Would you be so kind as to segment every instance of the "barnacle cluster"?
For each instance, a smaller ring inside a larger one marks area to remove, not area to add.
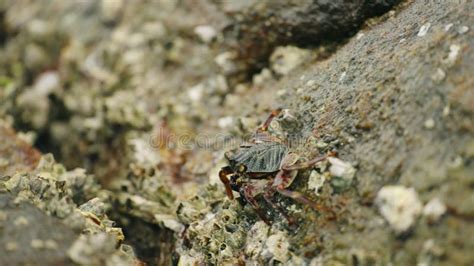
[[[130,263],[135,260],[135,256],[130,247],[121,244],[124,238],[121,228],[115,227],[115,223],[107,217],[106,212],[110,207],[104,202],[108,197],[108,193],[100,190],[99,186],[91,175],[87,175],[83,169],[68,171],[62,165],[55,162],[51,153],[41,157],[37,167],[31,172],[15,174],[9,177],[3,177],[0,183],[0,191],[7,191],[16,197],[14,202],[30,202],[51,216],[56,217],[75,230],[82,232],[70,248],[68,252],[69,259],[80,264],[93,264],[107,261],[111,262]]]

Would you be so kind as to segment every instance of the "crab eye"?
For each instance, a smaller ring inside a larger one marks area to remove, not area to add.
[[[247,167],[245,165],[241,164],[238,166],[238,172],[240,173],[244,173],[247,169]]]

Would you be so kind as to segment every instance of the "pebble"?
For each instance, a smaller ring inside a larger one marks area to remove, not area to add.
[[[5,245],[5,249],[8,251],[14,251],[18,249],[18,244],[15,242],[7,242]]]
[[[316,81],[314,80],[309,80],[306,82],[306,86],[308,87],[312,87],[316,85]]]
[[[28,219],[23,216],[21,216],[17,218],[14,221],[14,225],[17,226],[25,226],[29,224],[29,223]]]
[[[60,84],[60,78],[58,72],[54,71],[49,71],[40,75],[37,79],[35,83],[34,88],[40,95],[47,95],[53,92]]]
[[[125,2],[122,0],[102,0],[101,3],[101,14],[105,20],[112,21],[117,19],[121,12],[124,6]]]
[[[47,239],[49,240],[44,241],[44,244],[45,248],[50,249],[57,249],[58,247],[58,246],[57,242],[51,239]]]
[[[313,170],[310,175],[308,182],[308,189],[313,190],[316,195],[319,195],[319,190],[324,184],[326,179],[324,175],[320,174],[316,171]]]
[[[194,32],[200,39],[202,41],[205,43],[210,43],[216,37],[217,33],[215,29],[212,26],[208,25],[201,25],[194,28]]]
[[[284,263],[284,262],[288,261],[290,255],[289,252],[289,243],[286,236],[283,232],[280,231],[268,237],[265,244],[267,249],[263,252],[264,256],[269,253],[277,260]]]
[[[45,246],[43,241],[39,239],[32,239],[30,245],[31,243],[31,247],[35,249],[41,249],[45,247],[43,246]]]
[[[329,168],[329,172],[332,176],[331,180],[331,184],[333,188],[337,191],[342,191],[348,188],[352,184],[356,171],[356,169],[349,163],[343,161],[337,158],[332,157],[328,157],[328,160],[331,165]]]
[[[468,32],[469,31],[469,27],[464,25],[458,27],[457,32],[460,34],[464,34]]]
[[[271,71],[267,68],[263,68],[261,72],[253,76],[252,81],[254,85],[260,86],[265,84],[265,83],[273,78]]]
[[[461,51],[461,46],[456,44],[451,44],[449,48],[449,53],[446,59],[444,59],[444,63],[450,66],[452,66],[455,62],[459,54],[460,49]]]
[[[436,82],[438,83],[444,80],[446,76],[446,74],[441,68],[437,68],[435,73],[431,75],[431,79]]]
[[[445,213],[447,211],[447,207],[446,206],[441,199],[437,198],[433,198],[427,203],[423,209],[423,215],[431,222],[435,222],[439,220]]]
[[[0,222],[2,222],[6,221],[7,217],[7,213],[3,211],[0,210]],[[0,165],[1,167],[1,163]]]
[[[451,106],[447,105],[443,108],[443,112],[442,113],[444,117],[448,116],[450,113],[450,107]]]
[[[224,52],[216,56],[214,60],[219,67],[226,73],[232,73],[236,68],[234,61],[236,59],[237,55],[233,52],[227,51],[228,52]]]
[[[339,80],[339,82],[342,82],[346,76],[346,72],[343,72],[340,77]]]
[[[188,97],[189,97],[191,101],[195,102],[199,102],[202,98],[204,91],[204,86],[201,84],[199,84],[192,87],[188,90]]]
[[[419,31],[417,35],[418,37],[422,37],[426,35],[428,31],[431,26],[431,24],[429,23],[427,23],[423,25],[422,26]]]
[[[286,46],[284,47],[277,47],[270,57],[271,68],[273,69],[275,73],[282,75],[286,75],[303,63],[310,55],[310,51],[296,47],[292,46]]]
[[[450,30],[450,29],[453,25],[453,23],[448,23],[450,24],[445,25],[444,29],[445,31],[446,32]]]
[[[415,189],[397,185],[389,185],[383,187],[378,193],[375,202],[378,207],[381,214],[389,224],[394,231],[398,234],[404,233],[414,225],[418,216],[419,216],[422,211],[423,206],[418,197]]]
[[[232,126],[234,122],[234,118],[231,116],[227,116],[218,119],[218,126],[222,129],[228,128],[228,127]]]
[[[428,119],[424,122],[424,126],[426,129],[430,129],[434,128],[435,124],[435,123],[434,119],[430,118]]]

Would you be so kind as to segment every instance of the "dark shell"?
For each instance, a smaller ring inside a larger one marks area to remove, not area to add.
[[[261,143],[263,144],[258,144],[248,147],[243,147],[238,150],[233,154],[227,156],[231,167],[235,169],[239,165],[244,164],[247,168],[246,172],[253,173],[269,173],[274,172],[279,170],[281,161],[287,153],[287,147],[279,143]]]

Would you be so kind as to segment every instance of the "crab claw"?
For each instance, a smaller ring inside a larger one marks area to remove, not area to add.
[[[219,171],[219,176],[221,181],[224,185],[226,189],[226,193],[229,199],[232,200],[234,199],[233,193],[231,188],[229,179],[227,177],[228,174],[230,174],[229,169],[225,167]]]

